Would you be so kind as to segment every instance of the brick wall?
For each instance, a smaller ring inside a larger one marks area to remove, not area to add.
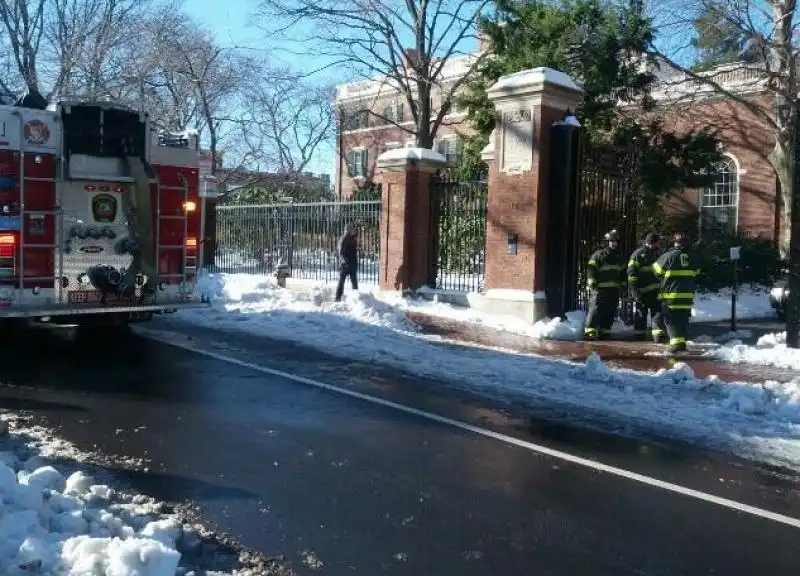
[[[509,174],[500,172],[499,140],[495,142],[496,160],[490,163],[487,232],[486,284],[488,288],[499,288],[532,291],[544,290],[547,246],[548,212],[547,195],[549,190],[550,128],[552,123],[562,118],[564,114],[563,109],[557,109],[546,106],[537,106],[534,110],[534,145],[532,171],[519,174]],[[516,254],[507,254],[508,233],[517,233],[518,248]],[[500,139],[499,130],[495,138]]]
[[[774,140],[764,122],[755,117],[744,105],[728,99],[716,98],[689,104],[674,104],[663,113],[666,128],[680,132],[706,127],[713,132],[722,144],[724,152],[732,156],[739,165],[739,210],[738,223],[740,231],[772,239],[779,239],[782,219],[780,196],[777,192],[777,179],[769,160],[774,144]],[[671,195],[666,205],[671,212],[696,212],[699,204],[699,190],[684,190]],[[768,112],[771,107],[771,98],[766,94],[747,96],[749,100]]]

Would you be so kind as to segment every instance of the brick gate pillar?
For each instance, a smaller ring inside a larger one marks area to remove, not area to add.
[[[496,128],[492,135],[493,140],[485,151],[485,157],[490,158],[486,246],[486,309],[512,314],[534,321],[546,315],[545,277],[547,246],[547,228],[551,126],[579,105],[583,92],[580,86],[566,74],[547,68],[536,68],[502,77],[488,90],[489,98],[494,102],[497,113]]]
[[[413,290],[427,285],[431,258],[435,257],[431,245],[431,221],[430,178],[436,171],[446,166],[446,160],[439,152],[418,148],[402,148],[385,152],[377,160],[378,181],[382,187],[382,202],[380,226],[380,253],[379,286],[381,290],[398,291]]]

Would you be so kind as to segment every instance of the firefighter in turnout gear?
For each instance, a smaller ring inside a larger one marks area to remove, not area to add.
[[[585,330],[585,339],[607,338],[610,333],[619,300],[619,292],[623,276],[624,268],[619,249],[619,236],[615,229],[604,235],[608,245],[595,252],[590,258],[587,265],[587,285],[590,290],[590,297],[589,308]]]
[[[687,251],[687,239],[683,233],[679,232],[674,235],[674,247],[659,258],[653,265],[653,270],[655,274],[661,281],[659,296],[661,303],[661,311],[669,338],[670,352],[685,352],[692,306],[694,301],[696,278],[699,273],[699,263],[695,255]]]
[[[633,252],[630,257],[627,266],[628,287],[634,303],[634,328],[638,339],[646,339],[647,318],[649,313],[652,321],[652,337],[655,342],[661,341],[664,336],[662,317],[660,311],[659,293],[660,283],[653,270],[653,266],[660,254],[660,239],[657,233],[650,232],[645,236],[644,244]]]

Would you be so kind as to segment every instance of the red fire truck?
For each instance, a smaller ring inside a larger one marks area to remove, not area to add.
[[[196,133],[166,134],[152,130],[147,115],[120,105],[103,102],[61,102],[43,108],[23,105],[0,105],[0,318],[27,318],[35,321],[77,324],[117,324],[150,319],[154,314],[207,305],[195,287],[202,264],[206,195],[200,190],[199,157]]]

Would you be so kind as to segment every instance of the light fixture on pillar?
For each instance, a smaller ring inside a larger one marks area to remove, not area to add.
[[[581,128],[581,124],[579,121],[574,115],[572,111],[567,110],[564,117],[560,120],[553,123],[553,126],[569,126],[577,128]]]

